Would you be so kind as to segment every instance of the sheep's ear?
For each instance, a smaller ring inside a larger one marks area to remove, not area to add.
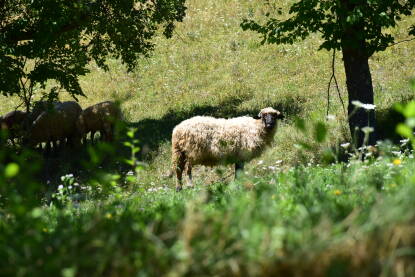
[[[258,115],[255,117],[253,118],[258,119],[262,118],[262,111],[260,111]]]

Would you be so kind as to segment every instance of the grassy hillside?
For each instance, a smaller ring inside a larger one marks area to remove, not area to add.
[[[80,80],[87,97],[79,99],[82,106],[110,99],[120,100],[125,117],[133,126],[138,128],[138,137],[142,143],[143,152],[151,154],[144,157],[150,165],[149,179],[161,174],[169,168],[171,130],[178,122],[194,115],[210,115],[228,117],[248,114],[254,115],[264,106],[273,106],[283,111],[288,118],[282,124],[272,148],[260,158],[269,165],[281,159],[285,165],[292,165],[299,161],[298,151],[292,146],[300,137],[309,138],[297,133],[292,123],[294,116],[315,120],[324,120],[327,103],[326,94],[328,81],[331,75],[331,53],[317,50],[321,41],[317,35],[293,45],[272,46],[259,44],[260,38],[252,32],[243,32],[239,25],[243,16],[260,18],[268,11],[273,11],[273,4],[263,5],[250,1],[221,1],[189,0],[186,19],[177,26],[174,37],[168,40],[160,36],[156,41],[156,50],[150,58],[141,61],[136,71],[127,73],[120,61],[109,59],[110,71],[104,72],[91,64],[91,73]],[[415,41],[399,44],[373,56],[370,61],[380,120],[387,121],[388,110],[393,102],[409,99],[414,97],[407,84],[409,79],[414,77],[413,62],[415,51]],[[335,115],[337,122],[326,145],[332,146],[341,141],[347,140],[347,125],[337,94],[332,86],[330,113]],[[343,100],[347,103],[347,98],[341,54],[338,54],[335,67]],[[399,40],[405,39],[408,27],[415,22],[415,18],[409,18],[400,24],[399,28],[390,30]],[[17,99],[5,98],[0,105],[0,111],[4,113],[17,105]],[[269,2],[287,7],[292,1]],[[319,159],[320,150],[307,155]],[[391,134],[390,130],[382,130],[382,134]]]

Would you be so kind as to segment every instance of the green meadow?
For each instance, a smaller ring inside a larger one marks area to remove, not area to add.
[[[370,60],[379,130],[382,139],[388,139],[392,142],[382,144],[378,153],[368,153],[364,162],[353,149],[348,153],[341,144],[350,141],[346,115],[341,102],[347,105],[347,94],[341,53],[337,53],[334,68],[340,90],[331,84],[329,107],[327,102],[328,84],[332,71],[332,52],[317,51],[322,39],[317,35],[290,45],[261,45],[258,34],[242,31],[240,24],[243,18],[261,18],[278,5],[287,8],[292,0],[259,2],[230,0],[223,1],[189,0],[187,14],[183,22],[178,24],[172,38],[155,37],[156,48],[150,57],[141,60],[137,68],[130,73],[118,59],[108,58],[109,71],[105,72],[92,63],[89,73],[80,79],[86,97],[78,98],[82,108],[106,100],[119,101],[127,127],[135,130],[134,134],[125,135],[112,148],[103,145],[81,150],[81,154],[66,150],[43,159],[44,167],[40,175],[41,193],[36,205],[20,209],[21,198],[15,197],[15,215],[0,208],[0,276],[342,276],[415,276],[415,209],[415,164],[411,150],[401,146],[394,126],[401,118],[393,108],[394,103],[411,101],[415,96],[409,82],[414,78],[415,41],[402,42],[374,55]],[[246,165],[244,175],[235,181],[232,167],[196,167],[193,176],[197,188],[174,192],[175,178],[165,178],[171,167],[171,132],[175,125],[195,115],[207,115],[226,118],[245,115],[255,116],[263,107],[272,106],[284,113],[286,118],[280,123],[272,146],[259,157]],[[388,30],[396,36],[398,41],[407,39],[407,30],[415,21],[413,16],[402,21],[397,28]],[[29,171],[22,167],[19,173],[2,179],[9,185],[18,182],[32,182]],[[0,113],[6,113],[20,104],[17,98],[0,96]],[[323,142],[315,142],[315,127],[318,122],[325,123],[329,130]],[[307,124],[304,130],[298,129],[298,118]],[[64,91],[60,93],[62,101],[70,98]],[[138,146],[139,152],[133,159],[130,155]],[[125,159],[139,166],[137,172]],[[79,157],[88,161],[86,167]],[[134,146],[124,146],[126,140]]]

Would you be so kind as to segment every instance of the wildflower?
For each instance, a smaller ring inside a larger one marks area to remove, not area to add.
[[[359,101],[352,101],[352,104],[356,106],[357,107],[362,108],[366,110],[374,110],[376,106],[377,105],[370,104],[366,104],[362,103]]]
[[[374,131],[374,128],[373,127],[365,126],[367,127],[363,127],[362,130],[365,134],[368,134]]]
[[[399,159],[396,159],[392,162],[396,165],[399,165],[403,162]]]
[[[48,229],[47,228],[43,228],[42,231],[44,232],[48,232]]]
[[[72,188],[71,184],[69,187],[68,185],[68,189],[71,190]]]
[[[342,191],[337,189],[336,190],[335,189],[333,193],[338,196],[339,195],[343,194],[342,193]]]
[[[327,116],[327,120],[335,120],[336,118],[334,115],[330,114],[328,115]]]
[[[63,190],[64,186],[63,188],[63,185],[59,185],[58,188],[58,190]]]
[[[111,219],[112,218],[112,214],[110,213],[106,213],[105,216],[107,219]]]
[[[401,141],[400,139],[401,146],[405,146],[407,143],[408,145],[409,139],[402,139]]]
[[[259,160],[257,164],[259,165],[263,164],[263,160],[260,160],[260,162]]]
[[[348,143],[344,143],[340,144],[340,146],[346,149],[347,148],[350,146],[350,143],[346,142]]]

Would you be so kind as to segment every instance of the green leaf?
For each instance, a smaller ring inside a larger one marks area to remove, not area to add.
[[[411,128],[414,128],[415,126],[415,117],[409,117],[411,118],[407,118],[405,123],[406,123],[407,126]]]
[[[19,172],[20,169],[18,164],[14,163],[10,163],[6,166],[5,170],[5,174],[4,172],[6,178],[12,178],[16,176]]]
[[[396,129],[397,133],[407,138],[413,138],[413,132],[411,128],[406,125],[402,123],[399,123]]]
[[[410,102],[406,105],[403,113],[405,117],[415,117],[415,101],[412,101]]]
[[[306,130],[305,123],[304,119],[300,118],[296,118],[295,121],[295,127],[304,133]]]
[[[324,123],[320,122],[319,121],[316,125],[314,130],[315,140],[320,143],[324,141],[326,137],[327,133],[327,128]]]

